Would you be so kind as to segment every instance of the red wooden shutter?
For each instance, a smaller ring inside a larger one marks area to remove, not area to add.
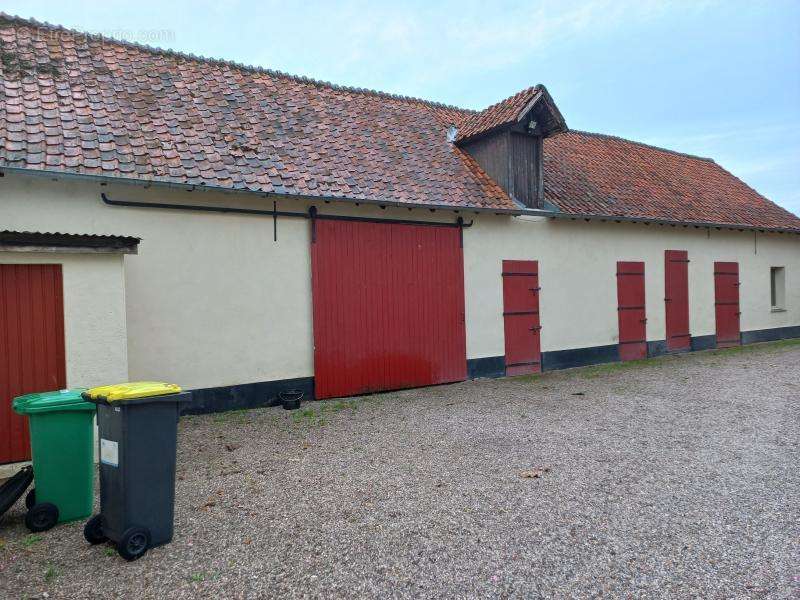
[[[539,299],[538,261],[504,260],[502,266],[504,309],[505,358],[507,376],[541,372],[541,357]]]
[[[715,304],[716,338],[717,347],[725,347],[741,345],[740,331],[739,276],[739,266],[737,262],[714,262]]]
[[[313,310],[315,397],[326,398],[466,380],[466,352],[464,310],[463,257],[458,228],[318,219],[315,224],[315,238],[311,245]]]
[[[665,315],[667,348],[669,351],[686,350],[690,349],[689,308],[688,281],[688,252],[680,250],[666,250],[665,255]]]
[[[11,402],[14,397],[28,393],[62,389],[66,386],[61,265],[0,264],[0,463],[16,462],[30,459],[29,436],[26,420],[12,411]]]
[[[619,349],[620,359],[624,361],[647,358],[646,330],[645,289],[645,266],[643,262],[631,262],[619,261],[617,266],[618,317],[619,331]]]

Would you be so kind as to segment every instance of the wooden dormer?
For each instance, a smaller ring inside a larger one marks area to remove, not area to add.
[[[463,122],[454,137],[454,142],[473,157],[489,176],[495,181],[518,203],[527,208],[543,208],[544,194],[542,167],[543,138],[567,130],[566,124],[545,87],[537,85],[471,116]]]

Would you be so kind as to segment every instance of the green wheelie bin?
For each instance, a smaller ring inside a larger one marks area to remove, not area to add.
[[[57,391],[29,394],[13,399],[12,408],[19,414],[28,416],[29,423],[35,488],[26,497],[27,514],[24,521],[29,530],[36,532],[48,530],[58,523],[82,519],[91,514],[93,508],[94,448],[94,418],[97,406],[83,400],[81,396],[83,389],[66,389]]]

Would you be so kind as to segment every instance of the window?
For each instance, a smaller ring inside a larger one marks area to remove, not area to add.
[[[770,276],[771,304],[772,310],[785,310],[785,267],[771,267],[770,272]]]

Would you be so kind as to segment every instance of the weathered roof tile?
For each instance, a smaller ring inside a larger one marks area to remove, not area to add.
[[[800,218],[768,200],[710,159],[683,154],[607,135],[570,131],[546,139],[544,143],[544,171],[546,199],[565,212],[574,214],[628,217],[668,221],[800,230]]]
[[[460,140],[514,123],[543,90],[539,86],[527,89],[479,113],[402,96],[336,86],[276,72],[122,43],[0,14],[0,45],[4,58],[0,65],[0,166],[60,170],[89,175],[116,176],[190,185],[219,186],[257,192],[498,210],[519,208],[468,153],[447,141],[447,129],[455,124]],[[800,219],[764,198],[713,162],[606,136],[571,131],[545,139],[545,198],[566,213],[649,218],[800,230]]]

